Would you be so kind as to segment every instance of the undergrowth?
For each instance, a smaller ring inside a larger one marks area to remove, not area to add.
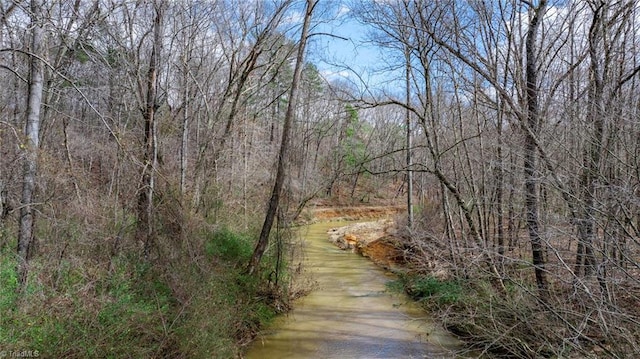
[[[21,294],[17,294],[16,261],[12,243],[3,247],[0,259],[0,348],[4,354],[26,352],[48,358],[236,358],[246,343],[284,307],[286,282],[277,287],[267,279],[273,271],[275,261],[268,252],[258,276],[248,276],[242,272],[253,250],[253,235],[221,227],[212,230],[202,230],[191,239],[193,249],[191,255],[174,256],[172,260],[155,259],[147,261],[136,252],[125,248],[118,255],[87,258],[77,244],[62,257],[40,255],[31,260],[28,284]],[[170,245],[163,249],[160,242],[158,254],[171,249]],[[48,250],[46,243],[40,248],[45,254]]]
[[[445,327],[451,332],[467,342],[474,348],[479,349],[479,357],[538,358],[547,356],[543,354],[547,348],[531,348],[528,343],[531,336],[543,329],[538,327],[540,321],[535,318],[534,304],[522,301],[525,297],[512,285],[507,296],[500,295],[489,283],[481,280],[442,280],[426,274],[413,274],[399,273],[399,279],[388,284],[390,290],[406,292],[410,297],[423,305],[425,309],[439,317]]]
[[[440,280],[432,276],[426,275],[399,273],[398,279],[387,284],[389,288],[395,291],[403,290],[413,299],[430,306],[452,305],[460,302],[463,298],[463,288],[460,282],[452,280]]]
[[[570,336],[570,326],[577,327],[580,317],[575,315],[576,324],[567,320],[570,312],[564,312],[562,318],[550,308],[568,308],[567,299],[560,296],[549,298],[545,304],[534,297],[536,288],[530,285],[508,281],[503,288],[484,278],[440,280],[427,274],[409,274],[400,272],[397,280],[389,282],[386,286],[393,291],[404,291],[413,299],[422,304],[426,310],[439,318],[445,328],[465,341],[475,350],[473,357],[502,358],[588,358],[610,357],[625,358],[629,351],[616,353],[613,347],[597,342]]]

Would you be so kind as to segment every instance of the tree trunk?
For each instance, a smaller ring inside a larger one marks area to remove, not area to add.
[[[406,71],[405,75],[406,97],[407,108],[405,110],[406,140],[407,150],[406,148],[407,182],[407,216],[408,214],[407,226],[410,230],[413,226],[414,217],[413,208],[413,181],[412,158],[412,152],[411,147],[412,147],[411,124],[411,112],[409,108],[411,99],[411,89],[410,84],[411,64],[410,51],[408,45],[405,51],[405,61]]]
[[[4,228],[4,222],[8,216],[10,209],[10,205],[8,201],[8,191],[6,187],[5,182],[0,178],[0,228]]]
[[[537,168],[536,160],[537,150],[535,137],[540,131],[539,105],[538,100],[539,94],[538,83],[538,51],[536,47],[537,34],[545,11],[546,1],[542,0],[533,11],[526,38],[526,85],[527,117],[526,126],[530,127],[525,132],[524,159],[525,187],[525,206],[527,226],[531,244],[532,256],[537,286],[543,296],[547,289],[547,284],[545,268],[544,250],[540,233],[538,213]]]
[[[285,165],[289,148],[289,137],[297,100],[297,94],[304,64],[304,56],[308,33],[313,10],[318,0],[307,0],[305,15],[296,61],[289,97],[290,97],[284,121],[275,182],[260,235],[254,251],[247,268],[247,272],[251,275],[256,272],[262,257],[267,247],[270,233],[279,204],[280,196],[285,179]]]
[[[161,1],[154,4],[156,14],[153,32],[154,35],[148,70],[146,101],[143,113],[144,121],[144,145],[142,177],[142,183],[139,194],[138,203],[138,237],[144,244],[144,257],[148,258],[150,248],[153,237],[153,200],[155,188],[155,172],[157,168],[156,112],[157,108],[157,88],[158,66],[162,44],[163,9],[164,5]]]
[[[40,121],[40,111],[42,102],[44,78],[44,65],[40,58],[43,54],[44,48],[44,32],[43,5],[41,0],[31,0],[31,28],[32,34],[29,79],[29,87],[25,135],[23,173],[23,182],[17,252],[18,256],[18,264],[17,271],[20,291],[25,287],[28,274],[28,261],[33,238],[34,220],[34,207],[33,203],[37,173],[37,164],[39,143]]]
[[[186,177],[188,161],[189,120],[189,115],[190,103],[188,82],[189,84],[189,78],[188,74],[189,70],[189,59],[185,53],[184,65],[183,82],[184,89],[183,90],[183,113],[181,135],[180,162],[180,189],[181,201],[183,202],[186,195]]]
[[[604,130],[604,109],[603,100],[604,84],[603,71],[600,65],[601,52],[599,46],[602,22],[601,17],[605,3],[601,3],[594,11],[593,18],[589,33],[590,75],[589,102],[587,116],[587,124],[593,124],[593,131],[584,153],[584,159],[581,182],[583,209],[577,224],[579,237],[575,273],[578,277],[584,269],[585,277],[594,273],[596,265],[596,259],[593,247],[595,236],[595,185],[599,172]]]
[[[502,272],[502,264],[504,260],[505,248],[504,217],[504,159],[503,152],[504,142],[502,130],[504,114],[502,104],[502,100],[498,98],[497,101],[497,140],[496,159],[497,163],[495,176],[496,186],[496,202],[497,232],[498,260],[501,272]]]

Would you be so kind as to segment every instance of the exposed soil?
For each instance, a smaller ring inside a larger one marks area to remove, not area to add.
[[[321,221],[341,221],[374,220],[370,222],[358,223],[340,228],[334,228],[329,232],[331,241],[342,249],[349,249],[364,256],[369,258],[377,264],[385,268],[391,268],[403,262],[402,247],[396,232],[394,217],[406,211],[406,207],[401,205],[350,206],[321,206],[308,207],[303,213],[301,222],[310,223]]]
[[[371,259],[372,261],[381,266],[388,269],[402,263],[403,259],[402,247],[399,239],[396,235],[395,224],[393,220],[389,219],[378,220],[378,221],[358,223],[342,227],[332,229],[328,232],[330,241],[342,249],[349,249]]]
[[[340,207],[313,207],[306,209],[303,216],[309,219],[309,221],[348,220],[378,219],[391,217],[403,212],[406,211],[406,206],[391,205],[389,206],[362,206]]]

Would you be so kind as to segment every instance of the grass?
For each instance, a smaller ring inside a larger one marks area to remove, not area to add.
[[[419,274],[409,274],[399,273],[399,278],[388,283],[387,287],[394,291],[404,291],[414,300],[428,304],[432,304],[440,306],[451,305],[458,303],[463,299],[463,286],[459,281],[453,280],[441,280],[429,275]]]
[[[79,275],[76,270],[65,270],[61,279],[62,284],[58,289],[47,286],[43,281],[48,273],[41,262],[32,267],[28,286],[23,294],[18,296],[15,289],[14,261],[4,260],[2,264],[2,282],[12,284],[1,288],[2,310],[4,314],[0,320],[0,346],[7,351],[37,350],[46,357],[150,357],[163,349],[162,343],[167,339],[163,327],[162,318],[171,315],[171,293],[156,280],[150,280],[154,275],[128,261],[119,263],[114,273],[95,280]]]
[[[37,351],[42,357],[79,358],[94,357],[111,358],[230,358],[238,356],[244,344],[248,342],[260,328],[271,321],[279,313],[274,304],[274,292],[285,293],[266,281],[275,261],[267,255],[259,276],[248,276],[242,272],[253,250],[253,236],[249,233],[239,233],[226,228],[213,231],[202,231],[194,242],[200,242],[195,258],[180,257],[170,262],[146,261],[134,252],[124,251],[107,262],[71,253],[63,259],[42,255],[32,259],[28,285],[21,295],[17,295],[16,259],[10,245],[4,247],[0,253],[0,326],[0,349],[6,352]]]
[[[228,261],[243,262],[247,263],[252,253],[252,245],[253,241],[250,235],[243,233],[236,233],[225,227],[214,232],[206,242],[205,247],[206,254],[211,258],[219,258]]]

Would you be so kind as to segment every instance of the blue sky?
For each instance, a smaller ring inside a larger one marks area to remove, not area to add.
[[[367,43],[369,29],[355,20],[349,17],[349,8],[343,4],[339,4],[328,11],[334,14],[328,14],[327,18],[335,18],[320,23],[313,29],[313,33],[332,34],[336,36],[324,35],[311,36],[307,60],[317,65],[321,73],[329,80],[345,80],[353,83],[359,88],[363,88],[360,77],[367,83],[380,85],[384,80],[385,76],[375,73],[375,69],[385,65],[379,48]]]

